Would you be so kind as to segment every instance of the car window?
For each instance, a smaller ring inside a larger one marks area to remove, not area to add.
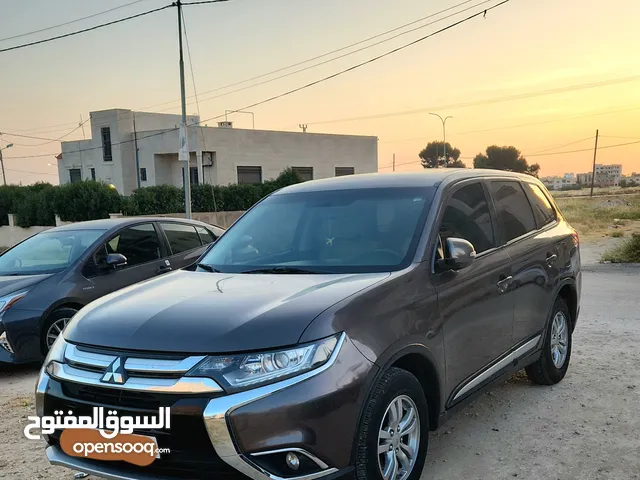
[[[301,269],[318,273],[353,273],[397,270],[408,264],[415,254],[420,232],[424,227],[424,220],[434,196],[435,187],[392,187],[310,191],[276,194],[267,197],[242,216],[212,247],[201,261],[223,272],[242,272],[278,268]]]
[[[513,239],[521,236],[536,229],[536,225],[533,212],[529,202],[520,183],[516,181],[492,181],[490,184],[491,192],[496,206],[498,222],[505,243]]]
[[[486,195],[481,183],[473,183],[459,189],[448,199],[439,231],[442,240],[453,237],[464,239],[472,243],[478,254],[495,247],[495,238]]]
[[[212,232],[205,228],[200,226],[195,226],[196,230],[199,235],[201,240],[203,244],[207,245],[214,242],[216,239],[215,235]]]
[[[202,243],[199,235],[194,226],[192,225],[177,223],[168,223],[161,223],[161,224],[169,243],[173,255],[177,254],[197,248],[201,247]]]
[[[556,219],[556,213],[549,200],[543,191],[538,185],[527,183],[523,185],[529,195],[529,199],[539,228],[552,222]]]
[[[160,244],[157,233],[152,223],[148,223],[130,227],[121,231],[105,243],[104,248],[100,248],[95,256],[97,265],[102,265],[106,264],[106,254],[119,253],[126,257],[128,267],[159,259],[161,255],[160,250]]]
[[[25,275],[47,273],[55,273],[63,270],[75,262],[106,230],[63,230],[61,231],[47,231],[33,236],[4,253],[0,258],[0,275],[15,274]]]

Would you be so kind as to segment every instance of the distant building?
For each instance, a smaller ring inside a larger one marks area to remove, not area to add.
[[[574,173],[566,173],[561,176],[554,176],[544,177],[540,179],[546,187],[550,190],[561,190],[565,188],[576,186],[578,182]]]
[[[595,178],[594,185],[600,187],[606,187],[619,186],[622,178],[622,165],[618,164],[607,165],[599,164],[595,164]],[[590,186],[592,179],[592,172],[585,173],[577,174],[577,180],[579,184]]]
[[[291,167],[305,180],[318,179],[351,174],[376,172],[378,168],[377,137],[240,129],[234,128],[232,122],[220,122],[218,127],[199,126],[199,116],[187,116],[187,147],[190,152],[189,173],[191,184],[205,184],[225,185],[233,183],[259,183],[277,177],[286,167]],[[62,153],[58,161],[58,171],[60,184],[84,180],[99,180],[114,185],[121,194],[128,195],[140,185],[141,187],[166,184],[183,187],[184,163],[178,161],[180,115],[151,113],[119,109],[91,112],[91,139],[62,143]],[[137,168],[135,145],[137,140],[138,151]]]

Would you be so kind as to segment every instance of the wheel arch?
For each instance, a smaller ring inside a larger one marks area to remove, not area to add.
[[[558,297],[563,299],[567,305],[569,309],[571,317],[571,329],[572,333],[575,328],[577,322],[578,310],[578,301],[577,288],[573,282],[567,282],[562,285],[558,291],[557,296]]]

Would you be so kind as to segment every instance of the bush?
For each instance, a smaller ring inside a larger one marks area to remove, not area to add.
[[[602,255],[602,261],[606,261],[614,263],[640,263],[640,234],[633,233],[632,237],[619,246],[609,250]]]
[[[126,211],[124,207],[122,213],[126,215],[148,215],[164,213],[174,213],[184,211],[184,193],[183,189],[169,185],[162,185],[142,188],[135,190],[125,203]]]
[[[610,236],[614,238],[619,238],[624,236],[624,231],[616,230],[617,231],[613,231]]]
[[[70,221],[74,222],[105,218],[109,218],[109,213],[118,212],[121,210],[121,198],[117,191],[104,183],[93,181],[81,181],[67,184],[57,187],[54,196],[54,209],[63,221]]]

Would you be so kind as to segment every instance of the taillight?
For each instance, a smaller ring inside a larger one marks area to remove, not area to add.
[[[578,247],[579,245],[579,236],[577,231],[575,230],[573,230],[572,235],[573,242],[575,247]]]

